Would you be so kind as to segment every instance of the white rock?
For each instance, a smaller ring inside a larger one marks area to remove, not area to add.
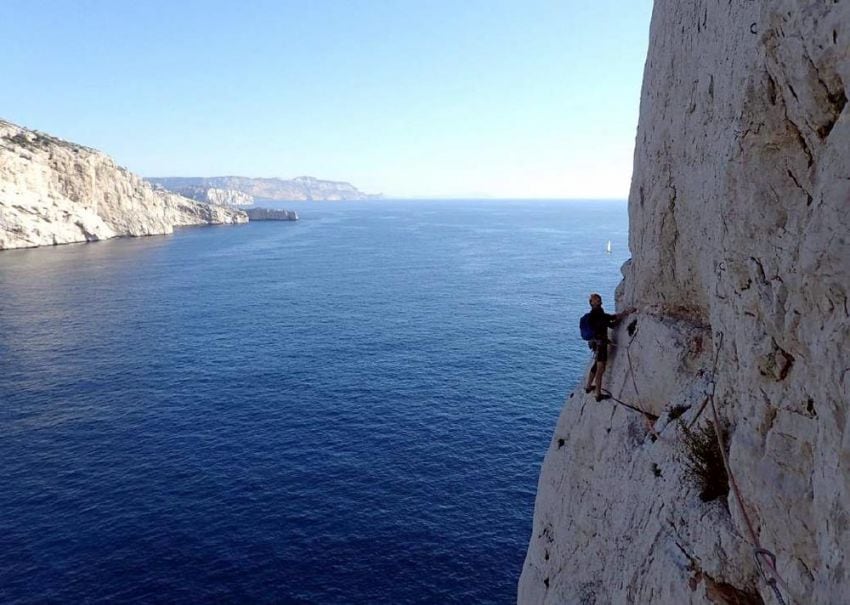
[[[254,203],[254,197],[248,194],[237,190],[203,186],[193,186],[191,185],[166,187],[156,182],[152,182],[155,190],[167,190],[193,200],[209,204],[228,207],[249,206]]]
[[[850,415],[850,303],[850,124],[846,104],[850,74],[850,3],[779,0],[702,3],[659,0],[655,2],[641,102],[629,212],[632,261],[625,265],[618,307],[638,306],[636,337],[632,345],[623,325],[605,382],[615,395],[661,416],[654,427],[662,436],[653,442],[642,416],[610,402],[596,403],[580,389],[568,399],[541,471],[531,542],[519,586],[519,603],[777,603],[756,570],[744,518],[734,498],[704,503],[684,473],[680,422],[667,423],[666,405],[691,405],[682,419],[690,422],[709,387],[715,349],[719,346],[716,399],[722,421],[729,426],[729,460],[761,545],[775,553],[788,603],[846,603],[850,592]],[[633,360],[635,391],[625,350]]]
[[[234,210],[203,204],[163,191],[154,191],[151,186],[135,175],[117,165],[106,154],[0,120],[0,250],[4,249],[100,240],[118,236],[136,236],[171,233],[174,226],[202,224],[248,222],[245,214]]]

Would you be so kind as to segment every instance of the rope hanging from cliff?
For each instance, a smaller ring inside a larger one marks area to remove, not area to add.
[[[716,371],[719,360],[720,346],[723,340],[723,333],[720,333],[720,341],[716,349],[711,375],[712,387],[711,392],[707,394],[700,407],[697,413],[688,425],[688,429],[692,428],[706,408],[709,403],[713,401],[713,399],[716,383]],[[722,447],[720,452],[725,452]]]
[[[658,417],[651,413],[627,402],[620,399],[613,395],[610,391],[606,389],[602,389],[602,392],[610,398],[610,399],[618,404],[641,414],[648,418],[652,419],[657,420]]]
[[[636,322],[638,320],[634,320],[635,328],[631,334],[629,341],[626,347],[627,360],[631,377],[633,387],[637,398],[641,399],[637,386],[631,358],[630,353],[630,347],[637,335]]]
[[[656,439],[659,435],[655,430],[653,424],[659,417],[643,409],[637,405],[629,403],[613,395],[612,391],[605,389],[601,389],[601,392],[605,394],[607,398],[624,407],[640,414],[643,416],[647,424],[649,432],[651,432]],[[632,364],[628,349],[636,335],[636,331],[632,335],[626,348],[628,364],[632,379],[633,384],[635,391],[639,399],[639,393],[636,386]],[[616,346],[616,343],[610,343],[609,346]]]
[[[660,435],[655,430],[653,425],[659,417],[643,409],[635,404],[631,404],[615,396],[608,390],[602,388],[602,392],[615,402],[627,408],[643,415],[650,433],[657,439]],[[638,399],[640,398],[635,379],[629,348],[638,333],[634,331],[626,347],[627,360],[632,381],[633,386]]]
[[[708,399],[712,409],[715,432],[723,463],[731,486],[749,534],[751,544],[753,548],[753,556],[757,567],[762,577],[773,592],[780,605],[788,605],[779,589],[779,584],[790,595],[790,591],[776,569],[776,558],[774,554],[761,546],[759,540],[749,516],[734,475],[729,464],[715,401],[716,378],[712,375],[712,387]],[[715,360],[715,368],[723,340],[724,334],[720,331]]]

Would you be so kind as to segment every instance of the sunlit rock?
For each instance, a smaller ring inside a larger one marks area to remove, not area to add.
[[[247,216],[241,212],[222,207],[199,203],[169,192],[154,189],[140,178],[118,165],[103,153],[0,120],[0,250],[5,249],[101,240],[118,236],[137,236],[172,233],[174,226],[247,222]]]
[[[760,545],[775,554],[785,602],[833,604],[847,602],[850,580],[847,557],[850,552],[850,360],[850,122],[846,108],[850,78],[850,3],[772,0],[699,3],[662,0],[655,3],[643,87],[629,208],[632,261],[624,266],[618,308],[637,307],[638,312],[619,328],[606,382],[614,396],[648,411],[647,416],[610,401],[597,403],[580,388],[568,398],[541,470],[531,541],[519,586],[519,603],[778,603],[757,569],[747,523],[733,494],[706,503],[685,471],[689,453],[683,445],[683,425],[701,426],[713,416],[702,404],[715,383],[719,419],[726,429],[729,462]]]

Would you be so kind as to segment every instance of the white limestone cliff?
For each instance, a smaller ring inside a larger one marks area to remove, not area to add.
[[[5,249],[93,241],[119,236],[136,236],[171,233],[175,226],[248,222],[245,214],[231,209],[195,202],[184,197],[163,191],[156,191],[139,177],[119,166],[103,153],[0,120],[0,250]]]
[[[720,423],[726,427],[729,462],[761,546],[776,554],[784,602],[833,604],[850,603],[850,356],[850,121],[846,107],[850,82],[850,2],[781,0],[656,0],[652,18],[629,203],[631,261],[624,266],[617,307],[639,309],[617,329],[606,384],[614,395],[658,417],[656,421],[609,401],[597,403],[579,387],[567,400],[541,470],[531,539],[518,591],[518,603],[779,603],[756,569],[746,523],[733,495],[705,502],[684,471],[688,455],[681,423],[705,424],[711,417],[710,408],[696,416],[714,382]]]
[[[170,188],[171,192],[200,202],[220,206],[230,207],[249,206],[254,205],[254,197],[248,194],[236,190],[202,186],[189,186]],[[169,191],[169,189],[159,184],[154,182],[154,190],[160,190]]]

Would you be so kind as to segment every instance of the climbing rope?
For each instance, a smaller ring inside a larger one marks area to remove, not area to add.
[[[753,551],[753,556],[757,567],[763,579],[772,590],[780,605],[788,605],[779,589],[779,585],[790,595],[790,591],[776,569],[776,558],[774,554],[761,546],[759,540],[749,516],[734,475],[728,461],[715,401],[716,379],[712,374],[712,386],[709,398],[712,410],[715,432],[723,463],[737,502],[748,531]],[[720,331],[715,362],[716,369],[717,355],[722,345],[724,335]]]
[[[716,371],[719,359],[720,348],[720,344],[722,344],[723,334],[720,332],[720,341],[716,349],[711,375],[712,385],[711,393],[707,394],[698,411],[688,426],[688,429],[692,428],[703,412],[706,408],[709,402],[713,400],[716,383],[715,379],[716,375]]]
[[[639,399],[641,399],[637,386],[631,358],[630,353],[630,347],[637,335],[637,329],[636,326],[632,333],[629,341],[626,347],[627,360],[631,377],[632,382],[636,397]]]
[[[707,406],[710,401],[710,395],[706,395],[697,413],[694,417],[690,423],[687,428],[690,430],[694,425],[701,415]]]
[[[605,389],[602,389],[602,392],[609,398],[616,403],[641,414],[648,418],[657,419],[658,417],[651,413],[635,405],[631,404],[616,397],[609,391]]]
[[[607,388],[600,391],[613,401],[620,405],[643,415],[647,422],[650,431],[656,438],[660,435],[654,430],[653,424],[659,417],[643,409],[639,406],[623,400],[615,396]],[[631,359],[629,349],[636,336],[636,330],[631,336],[626,348],[627,359],[634,389],[639,400],[640,398],[639,392],[637,388]],[[616,347],[617,343],[609,342],[608,346]]]
[[[635,404],[633,405],[613,396],[614,395],[607,391],[605,392],[616,402],[630,409],[637,411],[643,415],[646,422],[648,432],[651,433],[654,439],[660,438],[660,432],[656,431],[654,425],[659,417],[643,409]],[[629,374],[631,378],[636,397],[640,400],[641,398],[636,382],[635,374],[632,361],[630,354],[630,347],[637,335],[636,329],[631,333],[629,341],[626,346],[626,353],[629,370]],[[623,389],[621,386],[621,395]]]

